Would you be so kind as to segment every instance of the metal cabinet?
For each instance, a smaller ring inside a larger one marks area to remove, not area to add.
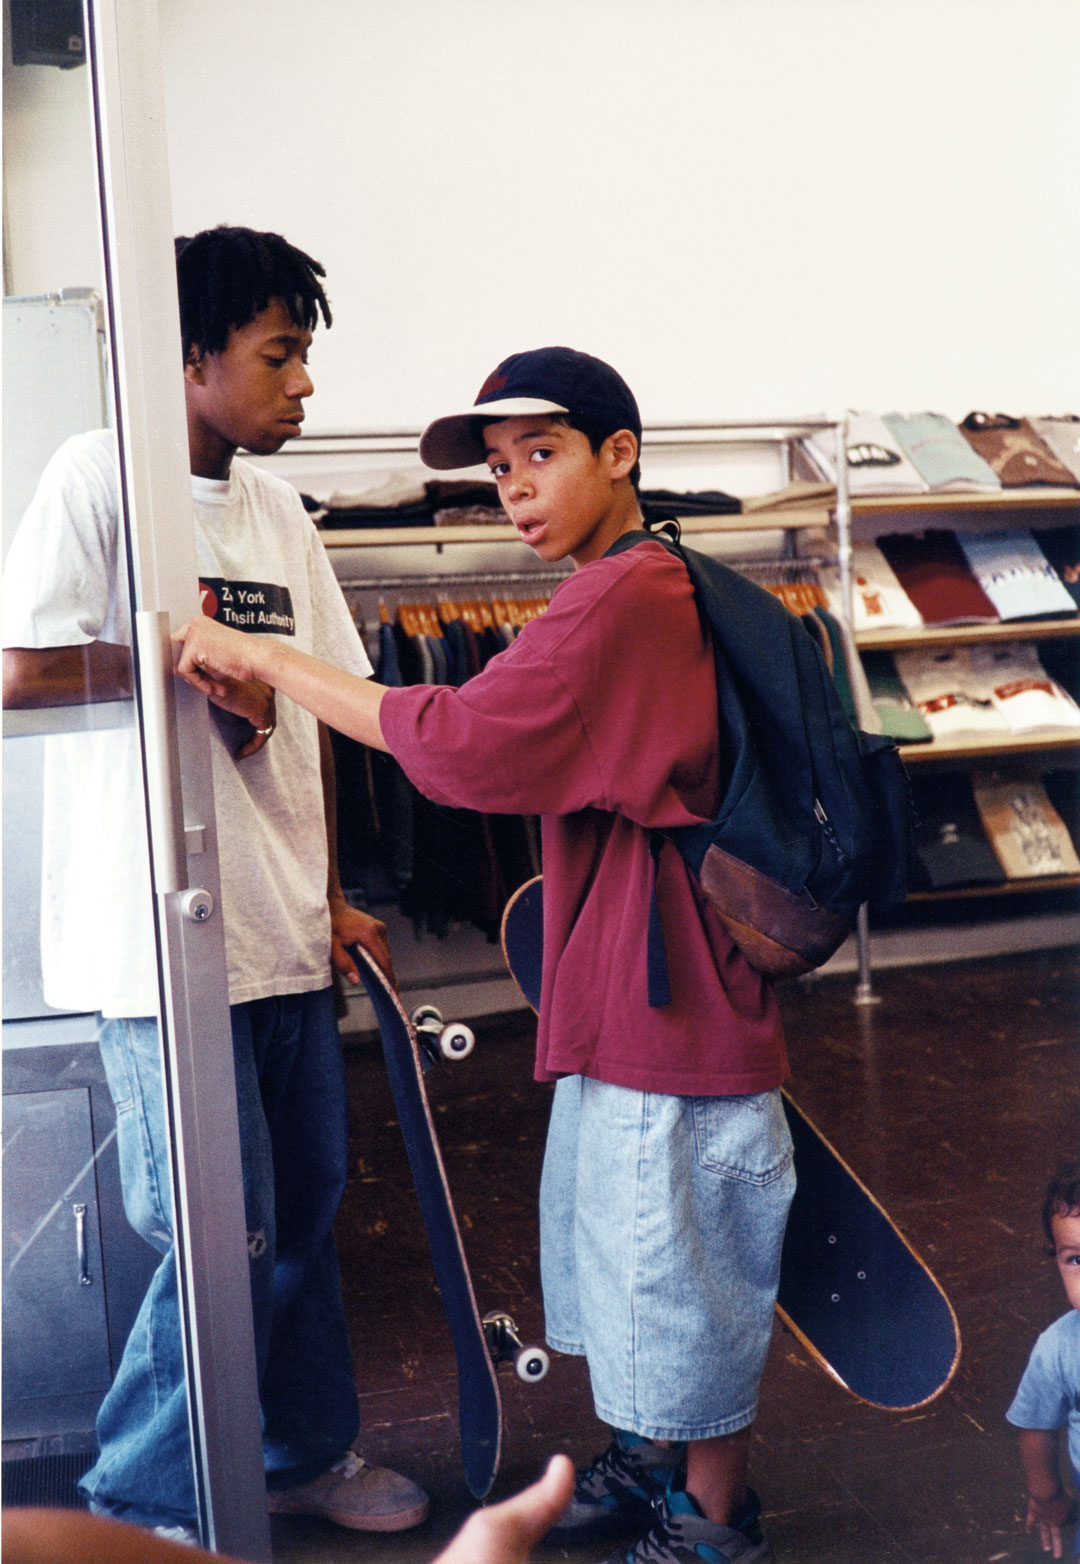
[[[3,1199],[3,1430],[6,1452],[12,1441],[45,1441],[77,1448],[89,1442],[97,1410],[111,1380],[158,1255],[129,1226],[123,1212],[115,1134],[115,1118],[96,1044],[88,1042],[5,1049],[3,1078],[4,1174]]]

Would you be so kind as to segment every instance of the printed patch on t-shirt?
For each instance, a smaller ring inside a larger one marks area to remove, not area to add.
[[[203,613],[227,626],[249,633],[273,633],[292,636],[296,633],[292,599],[288,587],[264,582],[229,580],[222,578],[202,577],[199,582]]]

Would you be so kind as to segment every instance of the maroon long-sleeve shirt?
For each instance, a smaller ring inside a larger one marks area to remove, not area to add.
[[[656,879],[673,1001],[660,1010],[648,1004],[646,953],[651,884],[650,829],[696,823],[714,814],[720,781],[715,675],[684,568],[658,544],[644,543],[578,570],[556,590],[547,612],[463,687],[417,686],[388,691],[381,708],[382,734],[417,788],[439,803],[482,811],[541,815],[544,882],[544,956],[536,1074],[542,1080],[575,1073],[638,1089],[684,1095],[735,1095],[776,1087],[788,1073],[779,1013],[771,985],[752,969],[697,892],[673,844],[664,843]]]

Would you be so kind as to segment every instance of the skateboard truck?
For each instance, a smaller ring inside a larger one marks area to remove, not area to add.
[[[504,1312],[492,1312],[483,1317],[484,1334],[494,1363],[513,1362],[516,1376],[525,1383],[536,1383],[546,1375],[550,1364],[549,1356],[541,1346],[523,1345],[513,1318]]]
[[[424,1056],[424,1068],[441,1060],[457,1061],[467,1057],[475,1048],[475,1037],[470,1027],[463,1023],[445,1023],[441,1011],[429,1004],[424,1004],[412,1012],[411,1021]]]

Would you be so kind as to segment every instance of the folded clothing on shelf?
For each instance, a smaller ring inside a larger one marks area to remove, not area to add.
[[[998,476],[1003,487],[1022,487],[1040,485],[1073,487],[1078,482],[1072,471],[1059,460],[1027,418],[973,411],[959,425],[962,435]]]
[[[966,649],[976,683],[1003,717],[1012,733],[1019,734],[1042,731],[1080,730],[1080,707],[1061,685],[1049,675],[1040,658],[1038,647],[1032,642],[988,642]]]
[[[847,416],[847,440],[846,447],[849,493],[856,497],[868,497],[925,493],[930,486],[906,455],[880,415],[868,412],[850,412]],[[831,483],[836,483],[836,440],[834,430],[823,430],[806,437],[803,442],[804,448],[822,477]]]
[[[944,740],[963,735],[979,735],[990,739],[1037,732],[1080,731],[1080,708],[1070,695],[1046,672],[1034,642],[992,642],[974,646],[903,649],[894,654],[896,668],[908,694],[927,721],[935,738]]]
[[[871,542],[856,542],[852,550],[852,602],[853,624],[856,632],[896,628],[917,628],[923,624],[923,617],[908,595],[879,547]],[[820,579],[828,597],[828,607],[838,615],[844,615],[839,565],[825,564],[819,568]]]
[[[878,547],[893,570],[900,584],[927,624],[995,623],[999,618],[998,611],[975,577],[955,532],[949,529],[928,529],[920,533],[889,533],[878,537]]]
[[[1077,605],[1032,533],[1024,528],[984,534],[958,534],[961,549],[973,573],[1003,621],[1032,618],[1075,617]]]
[[[881,651],[866,651],[861,658],[869,689],[871,703],[881,722],[881,730],[900,744],[923,743],[933,739],[932,728],[913,703],[901,680],[891,654]]]
[[[961,736],[979,735],[989,739],[1006,737],[1011,732],[1006,717],[996,706],[983,679],[974,669],[968,647],[936,647],[898,650],[894,655],[896,668],[905,689],[937,740],[948,740]]]
[[[970,445],[956,424],[944,415],[936,412],[925,412],[909,415],[890,413],[884,415],[885,425],[933,492],[974,491],[1000,491],[1000,479],[990,466]]]
[[[920,776],[911,778],[912,799],[917,818],[915,834],[913,888],[941,890],[970,886],[1004,884],[1006,875],[986,836],[975,802],[969,777],[965,773],[950,773],[930,777]]]
[[[1080,526],[1037,527],[1033,529],[1033,536],[1076,605],[1080,608]]]
[[[996,774],[976,772],[971,777],[974,800],[984,829],[1004,872],[1011,879],[1080,873],[1080,860],[1065,823],[1051,801],[1041,780],[1033,778],[1002,777]]]
[[[1080,418],[1076,414],[1057,417],[1036,417],[1031,420],[1034,430],[1062,464],[1069,470],[1076,481],[1080,483]]]

